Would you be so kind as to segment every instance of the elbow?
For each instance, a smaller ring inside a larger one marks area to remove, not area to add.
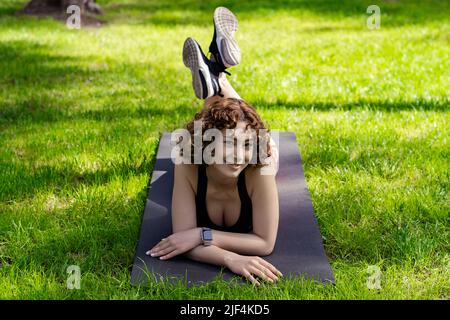
[[[271,255],[273,251],[275,246],[275,240],[267,239],[260,236],[254,233],[252,234],[256,235],[259,238],[258,245],[254,247],[254,251],[248,254],[252,254],[260,256],[266,256]]]
[[[272,253],[274,249],[274,243],[265,243],[260,249],[259,255],[263,256],[267,256],[271,254],[273,254]]]

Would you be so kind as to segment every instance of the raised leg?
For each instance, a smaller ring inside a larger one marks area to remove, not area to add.
[[[217,101],[221,99],[227,98],[231,98],[242,99],[229,82],[227,78],[225,73],[220,73],[219,78],[219,83],[221,91],[222,97],[218,95],[213,96],[206,99],[205,100],[204,104],[204,108]]]

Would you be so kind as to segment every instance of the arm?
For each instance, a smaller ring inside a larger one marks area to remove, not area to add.
[[[252,275],[255,275],[270,282],[278,281],[278,276],[282,276],[281,272],[268,262],[259,257],[243,256],[213,245],[209,246],[205,246],[201,245],[200,230],[196,225],[196,211],[194,191],[189,181],[189,177],[192,178],[193,168],[183,164],[175,166],[173,199],[172,204],[172,216],[173,230],[174,234],[162,241],[150,251],[146,253],[148,254],[153,251],[152,256],[161,256],[160,259],[167,259],[183,253],[186,257],[196,261],[227,267],[233,272],[244,276],[255,284],[260,284]]]
[[[222,266],[226,267],[230,259],[237,256],[235,253],[225,250],[214,245],[206,246],[200,245],[183,254],[184,256],[192,260],[196,261],[203,262],[219,266]]]
[[[271,254],[274,245],[272,244],[264,238],[254,233],[247,233],[249,234],[239,233],[225,232],[216,230],[212,230],[213,238],[212,245],[231,251],[231,252],[248,255],[253,255],[266,256]]]
[[[217,247],[207,248],[202,245],[201,236],[201,228],[197,227],[196,216],[195,191],[190,181],[194,180],[196,170],[192,165],[180,164],[175,166],[174,173],[174,185],[172,201],[172,226],[173,234],[168,237],[163,239],[147,253],[154,257],[158,257],[163,260],[172,258],[177,255],[184,254],[189,258],[195,260],[223,266],[225,265],[224,256],[232,253]]]
[[[278,229],[279,212],[278,199],[278,193],[274,175],[261,175],[262,168],[254,168],[248,175],[250,184],[254,186],[251,196],[253,209],[253,232],[248,234],[224,232],[212,229],[214,246],[240,254],[266,256],[270,254],[273,250]],[[196,210],[194,192],[188,178],[192,168],[186,167],[189,165],[176,165],[172,208],[173,235],[163,240],[147,253],[166,259],[186,252],[201,244],[200,228],[196,224]]]

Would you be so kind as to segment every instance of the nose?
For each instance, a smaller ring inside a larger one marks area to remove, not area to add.
[[[234,163],[237,164],[244,164],[246,161],[247,155],[248,157],[247,150],[242,146],[236,146],[234,149]]]

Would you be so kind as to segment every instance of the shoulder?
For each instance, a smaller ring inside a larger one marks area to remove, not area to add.
[[[270,166],[248,166],[245,171],[246,171],[245,175],[247,187],[250,197],[258,191],[258,190],[276,187],[275,176],[270,170]]]
[[[186,184],[187,182],[194,192],[195,193],[196,193],[197,185],[197,180],[198,168],[199,166],[195,164],[176,164],[174,167],[174,183]]]

